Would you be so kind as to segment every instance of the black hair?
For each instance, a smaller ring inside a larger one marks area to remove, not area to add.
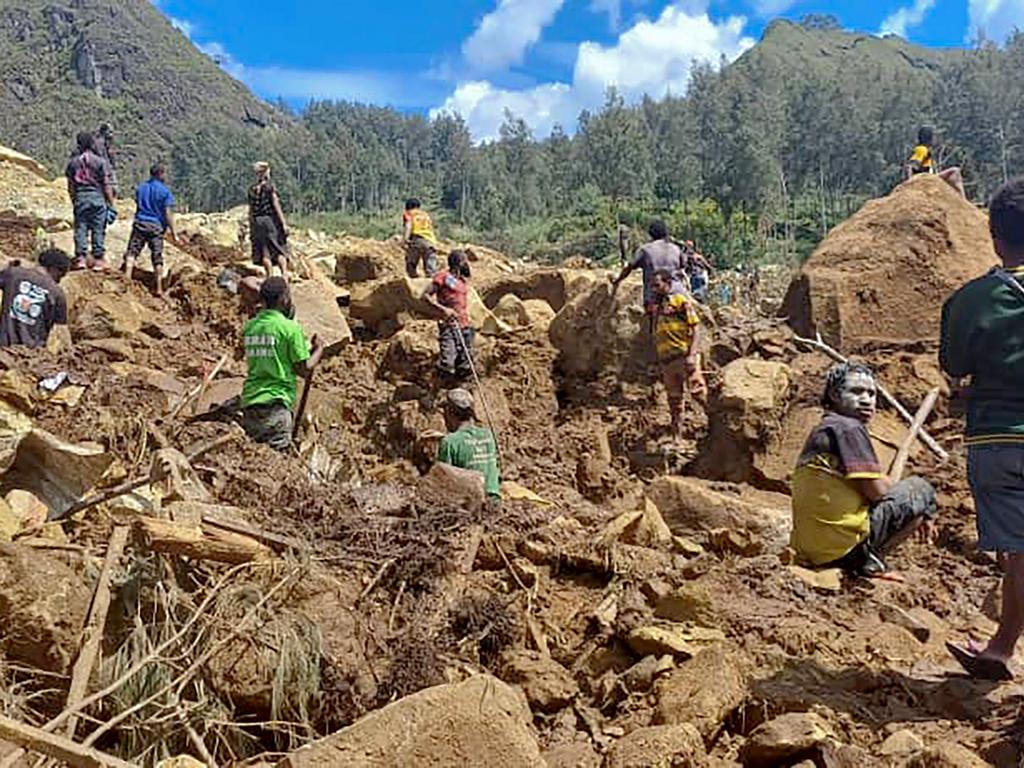
[[[993,238],[1016,250],[1024,250],[1024,176],[1012,179],[997,190],[989,203],[990,229]]]
[[[152,165],[150,169],[150,173],[151,177],[156,177],[164,175],[166,171],[165,164],[157,162]]]
[[[409,198],[405,203],[405,209],[406,211],[417,209],[421,207],[421,203],[419,199],[415,198]]]
[[[658,240],[664,239],[668,237],[668,229],[664,221],[660,219],[655,219],[650,222],[648,229],[649,234],[653,239]]]
[[[928,125],[919,127],[918,136],[918,144],[929,146],[934,142],[934,129]]]
[[[465,251],[456,249],[450,252],[447,259],[447,262],[449,270],[454,271],[461,269],[461,267],[468,263],[468,256]]]
[[[62,275],[67,273],[70,269],[71,261],[69,255],[62,250],[55,248],[50,248],[39,254],[38,261],[40,266],[46,269],[51,269]]]
[[[672,271],[665,269],[655,271],[655,278],[666,280],[671,283],[674,278]]]
[[[840,390],[849,375],[857,373],[865,374],[875,379],[874,371],[866,364],[852,361],[834,364],[826,374],[824,391],[822,396],[821,405],[825,410],[835,410],[836,404],[835,394]]]
[[[269,309],[274,309],[279,307],[281,302],[288,292],[288,282],[282,277],[274,276],[266,279],[261,285],[259,293],[261,302]]]
[[[95,136],[90,132],[83,132],[78,132],[76,139],[78,152],[83,153],[88,150],[95,150]]]

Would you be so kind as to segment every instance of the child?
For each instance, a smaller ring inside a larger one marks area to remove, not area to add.
[[[678,438],[682,435],[683,398],[688,384],[697,400],[703,400],[707,390],[701,369],[700,347],[702,336],[700,320],[692,302],[685,292],[678,289],[678,282],[671,271],[661,270],[654,275],[653,285],[657,302],[655,309],[655,342],[658,358],[662,368],[663,382],[667,392],[673,435]]]

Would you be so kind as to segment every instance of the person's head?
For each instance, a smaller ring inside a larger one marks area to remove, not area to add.
[[[934,142],[934,129],[930,126],[920,126],[918,133],[918,144],[931,147]]]
[[[444,414],[446,426],[449,431],[454,431],[465,424],[473,421],[475,417],[474,400],[470,392],[461,388],[449,390],[445,402]]]
[[[56,282],[60,282],[63,277],[68,273],[71,265],[71,260],[68,254],[61,250],[56,248],[51,248],[42,252],[39,256],[38,260],[39,264],[50,276]]]
[[[164,181],[166,174],[166,167],[161,163],[154,163],[150,169],[150,174],[151,178],[161,181]]]
[[[271,276],[262,282],[259,292],[260,300],[266,309],[277,310],[289,317],[294,317],[294,309],[288,284],[284,278],[279,276]]]
[[[1018,177],[1001,186],[993,196],[989,204],[990,230],[996,251],[1004,263],[1015,266],[1024,262],[1024,177]]]
[[[460,250],[452,250],[449,255],[447,261],[449,271],[467,278],[470,277],[471,271],[468,254],[464,251]]]
[[[78,153],[83,153],[87,151],[95,151],[95,136],[90,132],[79,132],[76,139]]]
[[[107,139],[112,138],[113,134],[112,128],[110,124],[106,122],[100,124],[98,131],[99,135]]]
[[[653,240],[662,240],[668,238],[668,228],[664,221],[659,219],[655,219],[650,222],[648,229],[649,234]]]
[[[825,410],[835,412],[867,423],[874,416],[877,406],[877,387],[873,371],[865,364],[854,362],[833,365],[826,374],[826,382],[821,404]]]
[[[270,164],[265,161],[259,161],[253,164],[253,170],[258,181],[262,181],[269,178],[270,174]]]
[[[684,249],[688,252],[695,252],[695,245],[693,240],[686,240],[684,243]]]
[[[406,200],[404,207],[405,211],[410,211],[418,209],[421,207],[421,203],[419,199],[415,198],[411,198]]]
[[[659,298],[664,298],[672,294],[673,274],[668,270],[660,270],[655,273],[653,280],[653,287],[656,294]]]

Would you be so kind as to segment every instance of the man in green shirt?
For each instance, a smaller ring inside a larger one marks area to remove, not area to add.
[[[449,434],[442,439],[439,450],[438,461],[455,467],[479,472],[484,476],[486,493],[492,501],[500,500],[500,475],[496,443],[492,430],[475,425],[474,399],[467,390],[459,388],[448,392],[445,407],[445,421]]]
[[[1002,607],[998,629],[987,644],[946,645],[967,671],[976,677],[1000,680],[1010,679],[1009,661],[1024,630],[1024,407],[1024,273],[1024,178],[1018,178],[998,189],[990,203],[990,232],[1002,265],[962,287],[943,305],[939,362],[943,370],[967,396],[966,444],[968,448],[968,480],[974,497],[980,550],[996,552],[1003,571]],[[971,379],[967,388],[959,387],[967,376]]]
[[[242,391],[243,426],[247,434],[257,442],[269,444],[274,450],[285,451],[291,446],[293,427],[292,409],[297,399],[297,375],[308,377],[319,362],[324,349],[317,336],[313,337],[311,351],[300,325],[293,319],[295,312],[287,282],[282,277],[272,277],[264,280],[258,291],[263,309],[244,326],[243,339],[249,372]]]

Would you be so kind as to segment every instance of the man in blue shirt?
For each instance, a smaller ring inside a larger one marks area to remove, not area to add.
[[[172,209],[175,205],[174,196],[165,183],[165,167],[159,163],[152,166],[150,179],[136,187],[136,201],[137,209],[123,267],[128,279],[132,280],[135,263],[144,246],[149,246],[155,278],[155,292],[158,297],[163,294],[163,245],[165,232],[169,232],[172,242],[177,242]]]

